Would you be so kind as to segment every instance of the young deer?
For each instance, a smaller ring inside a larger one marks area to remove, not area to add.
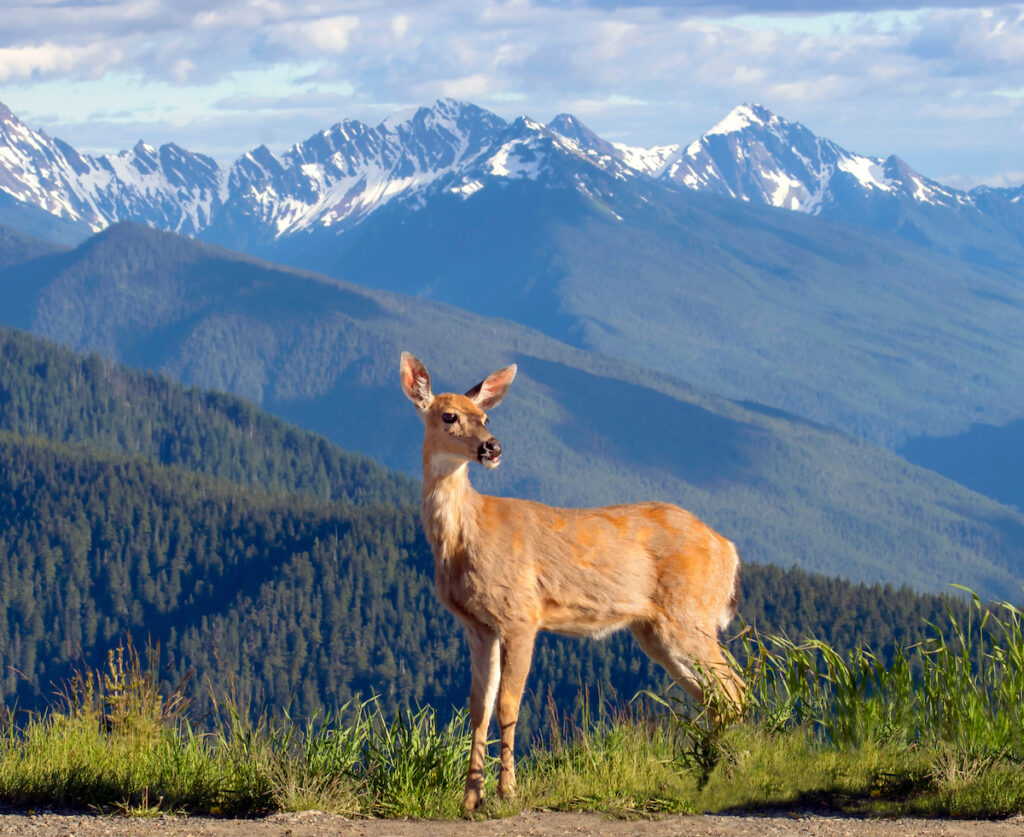
[[[401,387],[424,421],[422,521],[434,555],[436,588],[440,599],[465,625],[471,653],[471,693],[472,746],[462,807],[469,813],[482,801],[487,730],[496,697],[500,734],[500,796],[515,795],[514,734],[537,631],[544,630],[576,636],[602,636],[628,626],[646,653],[696,699],[705,701],[698,668],[721,682],[731,703],[740,704],[744,685],[723,656],[717,636],[736,612],[739,559],[733,544],[685,510],[667,503],[644,503],[592,509],[560,509],[531,501],[480,495],[471,488],[467,472],[471,461],[493,469],[501,462],[502,446],[487,428],[487,411],[501,403],[516,374],[515,364],[495,372],[464,394],[433,394],[427,368],[410,353],[401,354]]]

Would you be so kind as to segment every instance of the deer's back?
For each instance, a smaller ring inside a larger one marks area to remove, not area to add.
[[[570,634],[599,635],[637,621],[657,619],[682,610],[713,612],[715,620],[721,609],[722,576],[735,576],[736,554],[731,544],[691,513],[668,503],[643,503],[588,509],[561,509],[526,500],[481,496],[476,537],[468,544],[463,576],[441,594],[458,614],[460,608],[493,622],[494,618],[534,620],[541,628]]]

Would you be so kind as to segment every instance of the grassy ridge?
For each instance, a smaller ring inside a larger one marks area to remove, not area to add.
[[[489,802],[484,813],[499,817],[527,807],[603,810],[623,815],[801,804],[883,815],[1007,816],[1024,810],[1024,615],[1011,605],[985,606],[976,598],[970,610],[914,647],[896,649],[888,663],[863,647],[842,655],[823,642],[794,643],[782,637],[747,636],[743,649],[749,697],[741,714],[714,722],[691,706],[661,697],[635,702],[628,713],[591,712],[590,723],[556,732],[520,763],[520,799]],[[297,724],[286,716],[252,722],[231,703],[220,703],[212,733],[198,733],[188,718],[184,687],[163,688],[155,653],[144,663],[130,644],[111,651],[104,671],[79,673],[67,686],[62,703],[20,724],[9,717],[0,734],[0,800],[18,805],[71,804],[141,815],[172,811],[238,815],[313,808],[363,816],[456,817],[471,732],[463,714],[440,726],[432,709],[408,710],[387,718],[373,703],[349,704],[341,717]]]

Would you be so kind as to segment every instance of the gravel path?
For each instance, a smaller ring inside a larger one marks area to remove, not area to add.
[[[332,834],[359,837],[561,837],[592,834],[601,837],[703,837],[708,834],[723,837],[797,836],[838,837],[853,835],[860,837],[1004,837],[1024,835],[1024,816],[1002,821],[897,819],[893,820],[848,818],[796,813],[730,816],[726,815],[670,816],[657,820],[624,821],[593,814],[550,812],[526,812],[506,819],[468,822],[462,821],[355,820],[317,812],[273,815],[262,819],[234,820],[188,817],[143,819],[40,812],[25,814],[0,814],[0,835],[13,834],[40,837],[114,837],[121,834],[136,837],[185,837],[192,834],[213,837],[327,837]]]

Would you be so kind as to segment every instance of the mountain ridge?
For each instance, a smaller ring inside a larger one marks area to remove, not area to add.
[[[565,139],[582,158],[621,177],[647,177],[664,184],[807,213],[849,218],[848,205],[890,200],[949,210],[969,210],[989,219],[1010,213],[1014,224],[1023,230],[1024,189],[977,189],[966,192],[946,187],[915,172],[895,155],[882,159],[855,154],[755,104],[741,104],[699,138],[688,143],[647,148],[607,142],[570,114],[559,114],[546,125],[522,116],[510,122],[474,104],[442,98],[432,104],[388,117],[373,127],[349,118],[297,142],[278,156],[262,145],[244,153],[226,170],[208,157],[169,143],[156,148],[140,140],[132,149],[94,157],[82,154],[65,142],[29,128],[0,103],[0,189],[16,199],[60,217],[88,224],[93,231],[125,219],[230,245],[238,242],[237,228],[248,225],[247,238],[276,239],[319,225],[344,231],[398,197],[415,203],[428,187],[449,177],[461,182],[455,193],[470,194],[493,177],[530,176],[529,153],[509,169],[510,142],[524,148],[549,132]]]

